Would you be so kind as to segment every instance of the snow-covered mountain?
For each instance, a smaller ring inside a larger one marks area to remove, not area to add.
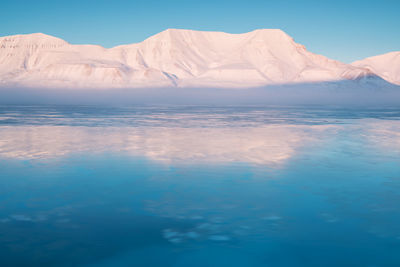
[[[366,59],[354,62],[352,65],[358,67],[366,68],[378,75],[387,81],[395,84],[400,85],[400,51],[396,51],[398,52],[393,52],[385,54],[367,58]]]
[[[119,46],[108,49],[95,45],[73,45],[61,39],[40,33],[9,36],[0,38],[0,86],[13,86],[65,88],[123,88],[148,87],[252,87],[276,84],[301,83],[348,80],[357,80],[365,78],[381,80],[374,74],[375,69],[346,64],[307,51],[305,47],[297,43],[283,31],[275,29],[264,29],[242,34],[231,34],[220,32],[207,32],[188,30],[169,29],[153,36],[140,43]]]

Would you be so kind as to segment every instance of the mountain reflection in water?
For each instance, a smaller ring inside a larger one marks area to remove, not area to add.
[[[0,259],[3,266],[287,266],[396,266],[400,264],[400,207],[400,112],[396,109],[372,109],[244,107],[106,107],[84,106],[0,106]]]

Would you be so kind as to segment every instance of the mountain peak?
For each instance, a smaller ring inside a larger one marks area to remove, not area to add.
[[[222,32],[179,29],[169,29],[152,36],[140,43],[120,46],[108,49],[92,45],[71,45],[61,39],[41,33],[9,36],[0,38],[0,84],[16,84],[21,86],[82,87],[169,87],[173,86],[184,87],[247,87],[264,86],[273,84],[304,83],[346,80],[357,80],[361,77],[372,76],[370,68],[347,65],[307,51],[304,46],[294,42],[293,38],[280,29],[259,29],[245,33],[234,34]]]
[[[30,34],[21,34],[2,37],[0,37],[0,41],[1,45],[5,46],[8,45],[29,45],[38,44],[42,45],[49,44],[55,44],[57,45],[68,44],[67,42],[59,38],[49,35],[42,33],[32,33]]]
[[[155,36],[169,34],[198,34],[219,35],[229,35],[233,36],[248,35],[255,35],[253,34],[269,36],[270,35],[290,37],[291,38],[287,33],[280,29],[256,29],[252,31],[241,33],[231,33],[219,31],[205,31],[197,30],[183,29],[173,28],[169,28],[159,33],[154,35]]]
[[[353,66],[365,68],[380,76],[387,81],[395,84],[400,85],[400,51],[395,51],[384,54],[371,57],[361,60],[352,63]]]
[[[288,34],[282,30],[280,29],[270,29],[262,28],[260,29],[256,29],[250,32],[256,33],[263,34],[276,34],[288,36]]]

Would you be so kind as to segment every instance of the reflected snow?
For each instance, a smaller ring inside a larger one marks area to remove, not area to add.
[[[0,110],[0,256],[5,266],[21,265],[54,266],[208,266],[214,264],[236,266],[395,266],[400,262],[398,250],[400,243],[400,193],[400,115],[397,109],[374,109],[364,110],[331,108],[221,107],[168,107],[4,106]]]

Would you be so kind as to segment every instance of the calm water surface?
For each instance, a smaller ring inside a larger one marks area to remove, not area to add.
[[[165,107],[35,106],[0,106],[0,266],[400,266],[400,108],[356,109],[309,107]]]

